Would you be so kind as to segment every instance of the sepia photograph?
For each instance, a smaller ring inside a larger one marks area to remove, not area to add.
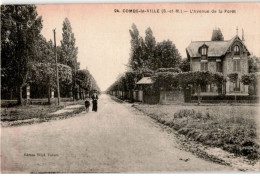
[[[226,3],[175,3],[96,3],[75,4],[1,4],[1,129],[0,133],[1,143],[1,174],[106,173],[145,173],[240,173],[244,174],[260,172],[260,105],[259,101],[260,57],[260,2],[242,3],[238,2]]]

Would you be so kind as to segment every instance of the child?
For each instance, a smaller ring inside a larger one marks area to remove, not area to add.
[[[88,114],[89,110],[90,102],[87,100],[86,99],[85,104],[86,111]]]

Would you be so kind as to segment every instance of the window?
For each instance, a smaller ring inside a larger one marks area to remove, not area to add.
[[[240,72],[241,71],[240,60],[233,60],[233,71],[236,72]]]
[[[201,62],[201,71],[208,71],[208,62]]]
[[[218,72],[222,72],[222,63],[220,62],[216,62],[216,71]]]
[[[201,54],[204,56],[208,55],[207,54],[207,48],[205,47],[203,47],[201,51]]]
[[[239,55],[240,53],[240,49],[238,45],[237,44],[234,48],[234,53],[235,55]]]

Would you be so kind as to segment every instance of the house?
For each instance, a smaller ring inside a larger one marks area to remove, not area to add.
[[[154,89],[153,88],[153,83],[154,83],[151,77],[143,77],[143,78],[139,80],[136,84],[137,84],[138,91],[135,91],[133,94],[134,99],[141,102],[151,104],[155,104],[159,103],[159,98],[160,98],[158,93],[155,93]]]
[[[224,76],[228,76],[231,73],[238,73],[238,79],[244,74],[248,74],[249,70],[248,63],[249,56],[250,54],[243,40],[240,39],[238,35],[235,35],[231,40],[221,41],[192,41],[186,49],[187,57],[190,61],[190,65],[191,71],[202,71],[221,72]],[[222,88],[218,89],[215,85],[207,85],[201,86],[201,96],[214,96],[222,94],[225,95],[242,95],[240,96],[248,95],[248,86],[241,83],[239,79],[236,83],[230,82],[228,78],[227,81]],[[196,95],[196,93],[193,94]]]

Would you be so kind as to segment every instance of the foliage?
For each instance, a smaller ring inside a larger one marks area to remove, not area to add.
[[[47,41],[44,36],[40,34],[42,27],[42,18],[37,16],[36,5],[3,5],[1,8],[1,47],[2,51],[1,70],[2,87],[1,91],[13,95],[13,92],[18,93],[17,98],[22,104],[22,95],[24,86],[29,84],[33,87],[30,88],[36,88],[41,87],[42,90],[48,91],[48,98],[50,98],[50,88],[56,88],[55,55],[54,45],[52,41]],[[78,49],[75,45],[75,38],[69,20],[66,18],[63,23],[63,30],[61,46],[57,46],[58,66],[61,92],[63,96],[68,96],[71,89],[72,79],[76,78],[75,71],[79,69],[79,62],[76,61],[77,57]],[[99,90],[96,81],[90,73],[83,75],[79,71],[77,80],[80,87]],[[82,76],[88,75],[88,80]]]
[[[89,91],[90,80],[91,82],[90,77],[91,77],[89,71],[85,69],[81,70],[78,70],[76,74],[77,82],[77,84],[81,87],[85,89],[88,89]]]
[[[35,43],[35,50],[36,54],[34,58],[36,62],[44,63],[45,62],[54,63],[55,61],[55,56],[54,45],[52,41],[51,40],[49,41],[46,40],[45,37],[40,34],[38,39]]]
[[[241,82],[245,85],[256,85],[257,83],[257,79],[258,81],[257,76],[255,73],[250,73],[248,74],[242,75],[241,80]]]
[[[224,76],[220,73],[215,73],[207,71],[196,71],[194,72],[183,72],[179,73],[173,72],[159,72],[155,74],[152,78],[153,79],[155,88],[159,89],[163,89],[170,90],[177,88],[186,88],[186,87],[191,85],[197,90],[198,96],[198,105],[200,102],[200,98],[201,100],[200,93],[200,88],[202,85],[215,84],[220,88],[225,80]]]
[[[160,89],[171,90],[178,87],[179,82],[178,78],[178,74],[174,72],[158,72],[157,73],[156,72],[152,78],[153,82],[154,80],[154,84],[155,88]]]
[[[143,39],[139,36],[139,32],[135,24],[132,25],[132,30],[129,30],[131,38],[131,50],[130,55],[129,66],[132,70],[136,70],[141,67],[142,69],[143,65],[143,62],[141,58],[142,52],[141,43],[143,43]]]
[[[3,86],[9,88],[19,88],[19,96],[17,97],[19,102],[22,103],[22,88],[27,84],[29,71],[28,67],[33,60],[36,54],[35,49],[35,43],[39,36],[40,32],[42,28],[42,18],[38,16],[35,5],[2,5],[1,8],[1,51],[2,63],[1,68],[4,68],[5,72],[5,75],[3,79]]]
[[[217,28],[213,30],[211,41],[224,41],[224,37],[220,29],[221,28]]]
[[[257,63],[259,63],[260,62],[260,58],[255,56],[250,56],[248,61],[249,69],[249,73],[254,73],[258,71],[258,68]]]
[[[179,66],[181,59],[180,53],[173,43],[169,40],[157,43],[150,27],[146,29],[145,33],[146,35],[144,41],[143,38],[139,35],[139,31],[134,23],[131,30],[129,30],[131,38],[131,48],[129,64],[129,68],[134,71],[136,71],[142,69],[149,69],[154,71],[158,69],[159,68],[173,68]]]
[[[181,61],[181,56],[178,50],[174,44],[169,40],[165,41],[157,43],[155,50],[155,59],[153,65],[154,66],[153,69],[164,68],[173,68],[178,67]]]
[[[132,90],[136,88],[137,77],[136,79],[137,75],[136,72],[126,72],[125,75],[126,82],[126,86],[127,90]]]
[[[171,72],[180,73],[181,71],[181,69],[179,68],[161,68],[157,69],[157,72]]]
[[[56,88],[56,71],[55,64],[49,63],[36,63],[36,62],[32,64],[30,68],[31,72],[30,73],[30,81],[36,83],[40,85],[49,85],[54,88]],[[59,79],[60,83],[64,83],[69,84],[72,82],[72,75],[71,68],[68,66],[60,64],[58,64]]]
[[[77,59],[78,49],[75,44],[76,40],[72,31],[72,28],[68,18],[65,18],[63,25],[62,31],[64,32],[62,33],[61,48],[60,46],[61,51],[60,62],[63,64],[70,66],[73,70],[78,69],[77,66]]]
[[[145,44],[144,49],[144,65],[149,68],[152,69],[154,69],[154,63],[156,42],[155,37],[154,38],[153,33],[150,27],[146,29],[145,34],[146,34],[144,44]]]
[[[212,77],[213,81],[212,79],[213,83],[214,83],[219,87],[220,87],[224,84],[222,83],[226,81],[226,78],[224,77],[222,73],[218,72],[217,72],[212,75],[213,79]]]
[[[182,71],[182,72],[186,72],[190,71],[190,61],[187,59],[183,59],[180,64],[179,66]]]
[[[158,86],[165,86],[165,88],[180,87],[185,88],[190,84],[196,87],[198,87],[200,85],[205,85],[214,83],[218,85],[218,86],[222,85],[222,83],[225,79],[223,75],[220,73],[215,73],[207,71],[196,71],[194,72],[183,72],[179,73],[173,72],[159,72],[155,74],[152,78]]]
[[[256,124],[257,114],[257,108],[250,106],[245,107],[223,106],[179,106],[165,105],[158,107],[159,106],[136,105],[137,108],[148,114],[153,118],[164,124],[169,126],[177,131],[181,134],[185,135],[186,137],[203,144],[212,147],[218,147],[229,152],[246,157],[251,160],[259,161],[260,155],[259,150],[260,146],[257,135],[257,128]]]
[[[238,73],[230,73],[229,75],[228,73],[228,77],[230,81],[230,82],[234,83],[237,82],[238,78]]]

